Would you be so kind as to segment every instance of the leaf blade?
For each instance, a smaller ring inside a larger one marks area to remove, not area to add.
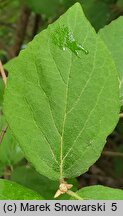
[[[112,188],[99,185],[95,186],[92,186],[86,187],[82,189],[79,190],[76,194],[86,200],[123,200],[123,190],[118,189],[114,189]]]
[[[26,188],[27,187],[22,187],[22,186],[16,183],[6,180],[4,180],[0,179],[0,200],[42,200],[43,198],[35,192],[31,190]]]
[[[104,42],[108,48],[114,60],[116,66],[120,81],[119,88],[120,86],[120,94],[121,106],[123,103],[123,72],[122,67],[123,69],[123,64],[121,56],[123,56],[123,50],[121,44],[123,44],[123,40],[121,36],[123,33],[122,26],[123,22],[123,18],[121,17],[119,17],[119,18],[113,21],[108,25],[104,27],[104,28],[99,31],[99,34]]]
[[[97,160],[105,143],[106,136],[113,130],[117,122],[119,110],[118,89],[118,82],[114,64],[105,46],[89,23],[85,17],[79,4],[75,4],[72,8],[44,31],[39,34],[17,58],[6,66],[10,74],[8,80],[4,105],[4,112],[11,128],[26,155],[28,160],[32,162],[38,172],[52,179],[58,179],[74,177],[83,173]],[[83,48],[89,51],[87,56],[83,50]],[[14,112],[14,121],[12,114]],[[16,87],[14,84],[16,81]],[[89,156],[87,161],[87,155]]]

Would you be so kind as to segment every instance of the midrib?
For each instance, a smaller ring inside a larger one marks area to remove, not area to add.
[[[65,98],[66,102],[64,114],[62,129],[61,137],[60,150],[60,180],[61,182],[64,178],[63,171],[63,140],[64,132],[65,124],[67,113],[67,106],[68,92],[69,81],[71,72],[72,60],[72,53],[71,51],[70,61],[70,65],[69,69],[68,78],[66,86],[66,100]],[[74,28],[75,28],[77,16],[77,9],[74,21],[75,19]],[[69,27],[69,24],[68,25]]]
[[[67,105],[68,93],[68,89],[70,76],[72,63],[72,53],[71,56],[70,66],[68,79],[66,87],[66,100],[65,98],[66,103],[65,108],[63,121],[62,132],[61,136],[60,151],[60,180],[62,181],[64,177],[63,176],[63,138],[64,132],[65,124],[67,113]]]

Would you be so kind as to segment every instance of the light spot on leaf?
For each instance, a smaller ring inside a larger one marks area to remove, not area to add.
[[[64,52],[67,48],[77,56],[79,57],[79,51],[83,51],[86,54],[90,53],[87,51],[89,50],[87,50],[80,44],[76,41],[73,34],[68,28],[69,27],[59,27],[52,36],[53,36],[53,42],[60,47],[60,50],[61,48]]]

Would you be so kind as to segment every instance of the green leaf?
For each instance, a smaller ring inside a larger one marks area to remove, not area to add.
[[[12,166],[16,164],[21,160],[25,157],[24,156],[22,152],[15,139],[12,135],[10,129],[8,128],[3,140],[0,146],[0,163],[4,164],[4,166]]]
[[[43,200],[44,198],[37,194],[37,193],[18,184],[7,180],[4,180],[0,179],[0,200]]]
[[[81,198],[87,200],[123,200],[123,190],[110,188],[108,187],[97,185],[99,186],[94,186],[84,187],[84,188],[79,190],[76,194],[77,195]],[[72,197],[71,199],[73,199]]]
[[[26,0],[27,4],[31,9],[33,11],[37,13],[42,15],[46,15],[48,17],[52,17],[56,16],[60,3],[60,0],[44,0],[46,1],[42,0]]]
[[[122,48],[123,40],[123,36],[122,38],[123,32],[123,27],[122,29],[123,23],[123,17],[121,17],[117,19],[110,24],[106,26],[102,29],[100,30],[99,34],[107,46],[113,58],[119,75],[120,83],[120,97],[121,103],[123,106],[123,63],[122,59],[123,53],[123,46]]]
[[[65,9],[67,9],[77,2],[77,0],[68,0],[70,1],[66,0],[61,0],[62,7],[63,5]],[[81,0],[78,0],[78,2],[81,2]]]
[[[4,117],[2,116],[1,115],[0,122],[0,138],[3,136],[2,140],[0,140],[0,176],[4,175],[4,170],[5,172],[6,167],[11,167],[11,168],[24,158],[24,156],[19,145],[18,144],[16,140],[13,136],[10,130],[10,128],[7,128],[6,132],[4,133],[4,137],[2,134],[1,136],[3,128],[5,131],[7,124]]]
[[[38,172],[54,180],[58,179],[75,177],[87,171],[88,169],[99,157],[106,141],[106,137],[112,132],[119,118],[119,98],[118,79],[114,64],[110,55],[106,47],[87,20],[83,13],[81,6],[77,3],[71,8],[53,24],[49,26],[46,30],[37,35],[35,38],[18,57],[6,65],[9,75],[7,82],[4,104],[4,111],[11,130],[22,148],[27,158],[34,166]]]
[[[84,11],[85,13],[85,14],[91,23],[94,27],[97,32],[100,28],[101,28],[106,25],[109,19],[111,14],[110,7],[108,4],[103,1],[89,0],[80,0]]]
[[[33,169],[29,167],[21,166],[22,167],[17,167],[13,172],[11,178],[11,180],[20,184],[33,190],[34,190],[40,194],[44,197],[44,199],[48,200],[52,200],[58,188],[59,184],[59,182],[58,181],[54,181],[50,180],[46,177],[39,174]],[[74,191],[78,190],[77,189],[77,184],[76,180],[72,179],[67,182],[74,185],[72,189]],[[70,199],[68,198],[70,197],[66,194],[65,194],[61,196],[60,195],[59,199],[66,200]]]
[[[65,9],[67,9],[73,4],[76,2],[78,2],[82,5],[84,12],[88,19],[91,23],[92,25],[95,29],[97,31],[108,23],[111,19],[112,12],[111,9],[111,5],[109,4],[112,4],[111,0],[109,0],[110,2],[103,1],[91,0],[73,0],[61,0],[62,3]]]
[[[4,86],[3,81],[0,77],[0,110],[1,108],[1,107],[3,100]]]
[[[123,176],[123,157],[113,157],[113,164],[114,170],[114,174],[116,178],[122,178]],[[116,151],[122,153],[123,155],[123,147],[122,142],[120,146],[118,146],[120,145],[116,146]],[[121,125],[122,127],[122,131],[123,129],[123,124]]]

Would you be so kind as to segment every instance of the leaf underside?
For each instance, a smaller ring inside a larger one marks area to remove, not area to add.
[[[118,91],[118,82],[114,64],[105,46],[83,14],[81,6],[77,3],[71,8],[53,24],[36,36],[34,39],[18,57],[6,65],[9,75],[5,96],[4,105],[4,112],[9,125],[14,135],[21,146],[28,160],[31,162],[38,172],[54,180],[74,177],[86,172],[91,165],[98,159],[106,141],[106,137],[114,128],[117,122],[119,110]]]

